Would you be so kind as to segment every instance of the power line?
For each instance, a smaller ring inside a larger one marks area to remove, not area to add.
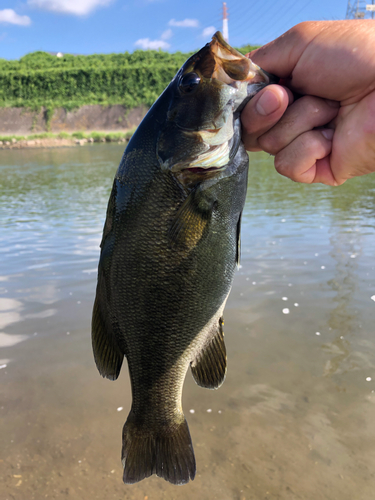
[[[374,0],[371,0],[371,5],[370,3],[363,0],[348,0],[346,15],[346,19],[364,19],[365,17],[369,17],[374,18],[375,7]]]
[[[290,18],[286,24],[288,24],[299,16],[302,11],[312,3],[313,3],[314,0],[310,0],[310,1],[303,5],[300,10],[298,10],[294,16]],[[264,33],[261,34],[265,37],[272,31],[270,30],[269,30]],[[286,15],[282,16],[278,19],[283,19],[285,16]],[[282,28],[281,33],[282,33],[286,30]],[[292,6],[294,6],[297,2],[296,0]],[[271,37],[274,38],[274,36]]]
[[[253,3],[249,8],[241,11],[240,14],[241,18],[239,20],[231,20],[231,28],[235,31],[240,29],[246,24],[251,26],[253,22],[253,18],[251,16],[250,19],[246,16],[251,12],[254,12],[254,6],[255,7],[261,3],[264,7],[264,0],[257,0],[259,1]],[[231,16],[231,11],[228,13],[230,14],[230,18],[233,19],[234,16]],[[259,9],[255,11],[255,12],[259,12],[260,10]]]
[[[283,19],[296,4],[300,2],[300,0],[296,0],[290,5],[283,5],[284,15],[280,16],[280,12],[278,11],[272,16],[267,19],[267,25],[269,25],[274,19],[278,18],[278,20]],[[258,25],[260,20],[269,14],[269,9],[265,10],[263,9],[257,11],[261,14],[258,16],[252,16],[251,23],[244,19],[243,21],[237,29],[245,25],[246,24],[250,24],[250,26]],[[262,37],[264,33],[264,26],[261,27],[263,31]],[[255,38],[252,42],[252,43],[256,42]],[[257,33],[260,31],[259,30],[254,32]]]

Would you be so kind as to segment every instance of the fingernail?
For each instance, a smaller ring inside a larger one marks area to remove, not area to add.
[[[321,132],[322,134],[326,139],[331,141],[333,137],[334,133],[334,130],[332,129],[322,129]]]
[[[266,90],[259,99],[256,105],[256,109],[258,113],[264,116],[270,115],[277,110],[280,106],[280,99],[271,91]]]

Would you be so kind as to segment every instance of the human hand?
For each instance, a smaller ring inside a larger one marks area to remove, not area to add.
[[[354,21],[308,22],[299,24],[274,41],[249,54],[250,58],[265,70],[282,78],[281,85],[270,85],[257,94],[247,105],[242,113],[243,139],[246,148],[250,151],[264,150],[275,156],[275,166],[278,172],[296,181],[309,183],[316,182],[332,185],[340,185],[349,178],[375,171],[375,55],[373,48],[375,41],[375,21],[367,20]],[[303,96],[295,100],[292,91]]]

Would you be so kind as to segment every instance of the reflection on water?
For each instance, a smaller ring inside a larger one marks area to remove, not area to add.
[[[196,481],[178,489],[155,477],[131,487],[122,485],[120,455],[122,426],[130,406],[130,388],[126,369],[115,384],[99,377],[91,355],[90,324],[102,227],[113,176],[122,154],[122,146],[96,145],[82,148],[3,151],[0,161],[1,260],[0,267],[0,414],[1,418],[0,453],[1,498],[23,500],[47,498],[104,499],[118,498],[157,499],[288,499],[372,500],[375,483],[375,394],[374,291],[375,210],[374,206],[375,176],[355,179],[338,188],[298,185],[275,174],[270,157],[261,153],[253,155],[242,233],[242,261],[225,311],[228,375],[220,391],[207,391],[197,387],[188,374],[182,398],[196,453],[198,471]]]

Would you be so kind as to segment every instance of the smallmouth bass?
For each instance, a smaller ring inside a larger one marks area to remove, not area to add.
[[[197,385],[216,390],[224,381],[227,363],[223,329],[223,311],[232,283],[235,267],[239,262],[241,217],[247,190],[248,156],[241,141],[240,112],[248,100],[266,85],[277,81],[226,43],[220,33],[216,33],[208,44],[186,61],[167,88],[150,109],[127,146],[116,174],[108,205],[101,247],[97,288],[92,320],[92,341],[95,361],[101,376],[117,380],[125,356],[128,362],[133,398],[131,410],[123,429],[122,461],[124,482],[131,484],[155,474],[174,484],[184,484],[195,477],[196,468],[194,452],[188,427],[181,404],[182,388],[189,365]]]

